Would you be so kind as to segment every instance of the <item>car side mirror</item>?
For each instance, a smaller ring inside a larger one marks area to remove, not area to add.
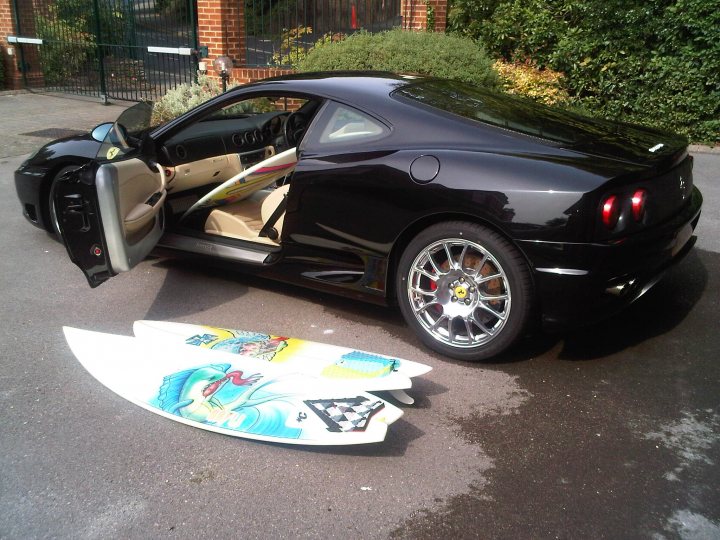
[[[112,126],[113,126],[113,122],[109,122],[100,124],[91,130],[91,137],[95,140],[99,142],[103,142]]]

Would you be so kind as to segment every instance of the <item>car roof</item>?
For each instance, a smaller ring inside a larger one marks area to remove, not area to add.
[[[325,97],[352,103],[359,106],[366,106],[371,107],[387,100],[392,91],[422,77],[414,74],[397,74],[389,72],[375,71],[334,71],[325,72],[296,73],[262,80],[238,87],[230,92],[244,92],[251,88],[266,89],[275,87],[279,91],[303,93]]]

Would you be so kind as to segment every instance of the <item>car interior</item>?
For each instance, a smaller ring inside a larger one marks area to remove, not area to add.
[[[319,108],[320,101],[281,97],[263,97],[249,99],[227,106],[192,124],[165,142],[163,146],[163,168],[172,220],[181,227],[212,235],[277,246],[281,235],[286,197],[290,187],[290,180],[296,161],[296,148],[312,118]]]
[[[297,148],[312,120],[319,111],[322,100],[280,96],[250,97],[213,111],[162,142],[156,164],[149,164],[137,158],[116,161],[113,165],[122,189],[117,216],[128,246],[141,240],[157,223],[162,209],[167,228],[193,236],[220,237],[276,247],[281,239],[286,204],[297,159]],[[318,141],[322,144],[331,144],[346,140],[382,136],[384,127],[350,107],[334,103],[327,111],[327,122],[318,128]],[[111,161],[132,149],[131,137],[119,121],[112,127],[116,134],[104,143],[99,153]]]

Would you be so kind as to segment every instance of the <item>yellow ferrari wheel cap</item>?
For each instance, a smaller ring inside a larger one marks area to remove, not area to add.
[[[460,299],[464,299],[467,295],[467,290],[464,286],[459,286],[455,288],[454,293],[455,291],[455,296]]]

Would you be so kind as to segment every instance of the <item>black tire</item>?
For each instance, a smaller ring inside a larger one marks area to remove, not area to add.
[[[522,255],[506,238],[492,230],[470,222],[457,221],[440,223],[427,228],[412,240],[401,256],[396,277],[396,288],[399,305],[406,322],[415,331],[426,346],[446,356],[467,361],[481,361],[502,353],[520,337],[528,324],[532,305],[532,283],[529,269]]]
[[[67,172],[79,168],[76,164],[70,166],[66,166],[59,170],[54,176],[48,192],[47,205],[48,203],[48,210],[47,215],[49,219],[50,230],[56,237],[59,242],[63,243],[63,240],[58,228],[58,222],[55,210],[54,200],[53,202],[54,193],[53,186],[58,179]]]

